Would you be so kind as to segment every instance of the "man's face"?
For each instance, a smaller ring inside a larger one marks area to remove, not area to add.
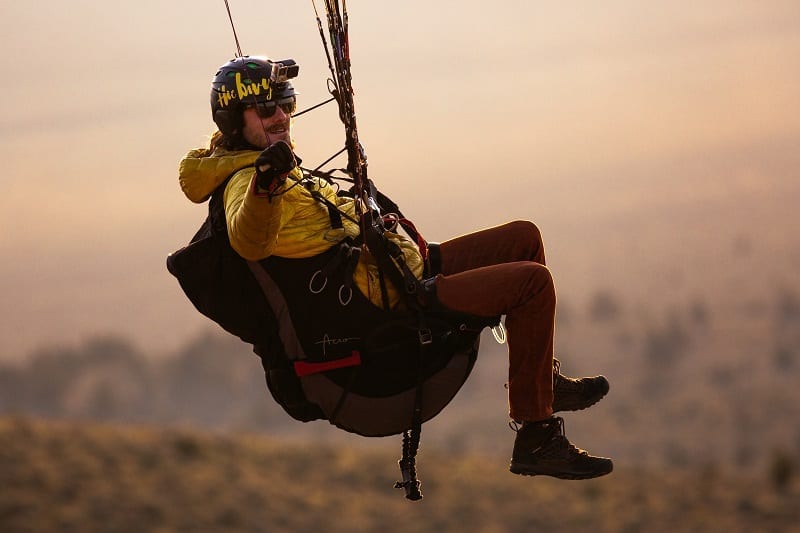
[[[250,106],[244,109],[243,118],[244,125],[242,133],[245,140],[254,146],[264,149],[281,140],[291,145],[291,115],[284,110],[282,106],[265,106]]]

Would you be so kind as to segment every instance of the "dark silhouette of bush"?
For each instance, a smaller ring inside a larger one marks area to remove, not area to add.
[[[618,297],[608,290],[598,290],[592,297],[589,303],[588,314],[591,321],[598,322],[611,322],[618,319],[622,315],[623,307]]]
[[[782,450],[775,450],[772,455],[769,466],[769,477],[772,484],[775,489],[780,492],[787,491],[797,471],[797,461],[793,456]]]
[[[233,337],[209,334],[196,339],[184,348],[174,357],[167,360],[159,367],[158,380],[160,384],[162,411],[161,416],[170,421],[177,420],[212,426],[224,426],[241,411],[242,407],[260,400],[267,401],[263,373],[259,360],[253,353],[250,347]]]
[[[784,372],[797,368],[797,359],[800,352],[800,297],[793,291],[787,288],[781,288],[778,293],[776,305],[775,326],[775,347],[773,353],[773,360],[776,370]]]
[[[688,315],[692,325],[700,329],[705,329],[709,327],[711,320],[710,312],[706,303],[700,299],[696,299],[689,304]]]
[[[777,305],[777,319],[779,327],[791,327],[800,324],[800,297],[792,290],[785,287],[779,290]]]
[[[644,343],[644,357],[653,366],[663,370],[673,367],[687,352],[691,344],[691,336],[676,313],[672,313],[663,327],[650,328],[645,334]]]
[[[121,416],[139,418],[144,417],[151,407],[152,379],[150,366],[144,356],[129,342],[121,338],[108,336],[91,339],[77,349],[60,347],[43,349],[33,353],[25,366],[4,368],[0,378],[5,383],[0,392],[0,412],[22,411],[47,416],[93,416],[105,420],[112,420]]]
[[[672,313],[664,325],[648,327],[645,332],[642,347],[642,355],[645,365],[641,385],[641,392],[648,398],[652,400],[663,398],[664,394],[671,390],[676,377],[674,372],[679,363],[688,352],[691,345],[691,336],[676,314]]]
[[[228,427],[247,425],[255,421],[258,428],[274,418],[263,411],[280,414],[267,393],[260,363],[247,344],[230,337],[210,334],[199,337],[174,356],[166,359],[148,359],[127,340],[111,336],[93,338],[75,348],[56,347],[35,352],[24,365],[0,368],[0,413],[25,413],[51,417],[90,418],[103,421],[176,423],[182,422],[211,427]]]
[[[787,346],[778,345],[773,352],[773,360],[776,370],[783,372],[789,371],[795,368],[796,365],[797,353],[792,349]]]

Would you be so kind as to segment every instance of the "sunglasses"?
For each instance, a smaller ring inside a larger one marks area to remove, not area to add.
[[[296,111],[296,96],[291,96],[275,101],[259,102],[259,103],[246,106],[246,108],[254,108],[259,118],[265,119],[272,117],[279,106],[285,114],[290,115]]]

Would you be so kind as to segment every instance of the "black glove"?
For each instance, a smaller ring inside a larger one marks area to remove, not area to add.
[[[284,141],[279,141],[265,149],[255,160],[256,174],[256,182],[258,187],[263,190],[270,190],[284,181],[288,173],[298,165],[298,161],[288,144]]]

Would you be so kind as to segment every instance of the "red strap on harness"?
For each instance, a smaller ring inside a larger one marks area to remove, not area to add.
[[[416,235],[416,239],[417,243],[423,262],[427,260],[428,254],[428,244],[427,242],[416,228],[414,224],[409,220],[405,218],[398,219],[398,223],[410,234]],[[408,230],[409,226],[413,231],[413,233],[409,232]]]
[[[360,353],[354,350],[351,355],[347,357],[330,361],[313,363],[304,361],[298,361],[294,362],[294,369],[297,376],[301,377],[330,370],[360,365],[361,363]]]

